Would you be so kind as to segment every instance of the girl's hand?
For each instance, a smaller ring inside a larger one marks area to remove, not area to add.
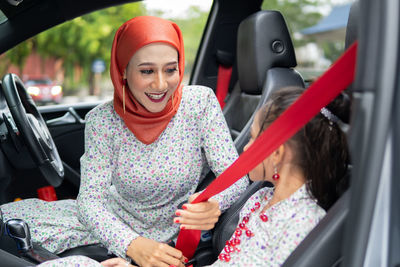
[[[132,241],[127,250],[127,255],[135,261],[138,265],[143,267],[152,266],[168,267],[172,265],[178,267],[184,267],[183,261],[187,260],[183,255],[181,251],[174,248],[164,243],[157,242],[153,240],[142,237],[138,237]]]
[[[181,224],[180,228],[184,229],[208,230],[213,229],[221,214],[218,201],[211,198],[208,201],[194,204],[189,204],[200,194],[198,193],[192,195],[189,199],[189,203],[185,203],[182,207],[182,209],[178,209],[175,214],[175,215],[179,216],[174,218],[174,222]]]

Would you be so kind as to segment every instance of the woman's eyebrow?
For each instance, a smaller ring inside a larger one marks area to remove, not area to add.
[[[173,61],[165,64],[166,65],[175,65],[179,63],[177,61]]]
[[[156,64],[154,63],[148,62],[144,62],[137,65],[138,66],[152,66]]]
[[[149,62],[143,62],[137,65],[138,66],[153,66],[157,64],[150,62]],[[166,65],[164,66],[171,65],[175,65],[179,63],[176,61],[171,61],[173,62],[169,62],[163,65]]]

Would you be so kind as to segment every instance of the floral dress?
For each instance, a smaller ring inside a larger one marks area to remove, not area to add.
[[[180,204],[186,202],[199,184],[203,167],[206,163],[217,176],[234,162],[238,156],[222,113],[213,91],[209,88],[201,86],[185,86],[178,111],[160,136],[154,143],[147,145],[141,143],[127,127],[115,111],[111,101],[94,108],[86,117],[85,140],[85,152],[81,159],[81,185],[77,200],[67,200],[48,202],[32,199],[5,204],[2,208],[5,220],[12,218],[23,218],[30,227],[33,240],[52,252],[59,253],[73,247],[90,244],[101,243],[117,256],[126,258],[126,251],[132,240],[140,236],[163,242],[175,239],[179,231],[179,225],[173,222],[174,213]],[[219,201],[221,210],[227,209],[248,186],[248,177],[244,177],[214,198]]]
[[[47,261],[36,266],[39,267],[102,267],[102,265],[98,262],[92,259],[85,256],[71,256],[63,258]]]
[[[281,266],[293,251],[299,244],[324,216],[325,212],[308,193],[305,184],[289,197],[275,204],[262,213],[262,209],[273,196],[273,188],[263,188],[256,192],[246,203],[240,213],[240,217],[238,228],[243,227],[239,234],[235,232],[229,241],[234,243],[234,246],[226,245],[219,255],[219,259],[211,266],[215,267],[226,266],[239,266],[243,267],[258,266],[268,267]],[[242,225],[243,218],[246,222]]]
[[[311,198],[306,189],[305,184],[288,198],[272,206],[262,214],[262,209],[272,197],[273,193],[273,188],[264,188],[255,193],[246,203],[240,213],[240,218],[239,222],[243,222],[244,217],[248,217],[247,223],[240,236],[235,233],[229,241],[236,239],[240,239],[240,244],[236,244],[231,252],[225,247],[219,256],[220,259],[215,262],[211,267],[230,266],[239,266],[244,267],[255,266],[270,267],[281,266],[293,251],[306,236],[325,215],[325,211],[316,204],[315,200]],[[80,266],[101,267],[100,263],[85,257],[78,257],[75,256],[47,262],[42,267],[59,266]],[[249,232],[249,236],[245,235],[246,228]],[[229,261],[225,260],[229,254]]]

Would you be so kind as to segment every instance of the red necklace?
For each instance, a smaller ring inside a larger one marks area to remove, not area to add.
[[[220,254],[218,258],[222,261],[229,262],[231,258],[230,254],[236,251],[236,252],[240,252],[240,248],[237,246],[239,246],[241,242],[241,237],[244,230],[246,237],[250,238],[254,236],[254,233],[250,230],[246,226],[250,219],[252,213],[253,213],[259,209],[261,205],[260,202],[256,202],[253,208],[251,208],[251,212],[244,216],[241,223],[239,223],[239,224],[230,240],[226,241],[226,244],[223,250]],[[263,222],[267,222],[268,221],[268,217],[263,212],[259,217]],[[265,196],[264,199],[267,200],[267,196]]]

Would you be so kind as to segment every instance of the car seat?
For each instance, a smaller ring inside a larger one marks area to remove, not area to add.
[[[290,86],[304,87],[304,82],[301,76],[292,68],[296,65],[295,53],[287,27],[283,17],[278,11],[263,10],[253,14],[244,20],[239,27],[237,57],[239,76],[239,81],[232,93],[225,107],[224,112],[233,135],[237,134],[235,141],[236,147],[240,153],[250,138],[250,128],[256,112],[261,107],[267,102],[271,93],[280,88]],[[239,212],[249,197],[264,186],[273,186],[268,182],[253,182],[241,196],[220,218],[212,234],[212,249],[200,243],[194,257],[195,266],[202,266],[210,264],[216,260],[217,256],[233,233],[239,219]],[[236,131],[235,127],[245,124],[241,132]],[[247,114],[237,114],[234,112],[247,112]]]
[[[265,103],[272,91],[283,86],[299,86],[304,87],[304,82],[300,75],[292,68],[297,65],[293,46],[287,26],[281,13],[277,11],[269,11],[265,10],[254,13],[241,22],[239,26],[237,40],[237,58],[238,80],[226,103],[223,112],[235,143],[238,152],[241,153],[245,144],[248,142],[251,124],[257,110]]]
[[[263,106],[272,92],[282,87],[292,86],[305,87],[304,82],[300,74],[292,68],[297,65],[293,46],[287,26],[281,12],[265,10],[254,13],[241,22],[239,26],[237,40],[237,66],[239,79],[228,99],[224,108],[223,112],[229,128],[237,150],[239,154],[243,151],[243,147],[249,142],[251,125],[257,110]],[[195,191],[200,191],[204,189],[215,179],[215,176],[206,165],[203,170],[201,182]]]

